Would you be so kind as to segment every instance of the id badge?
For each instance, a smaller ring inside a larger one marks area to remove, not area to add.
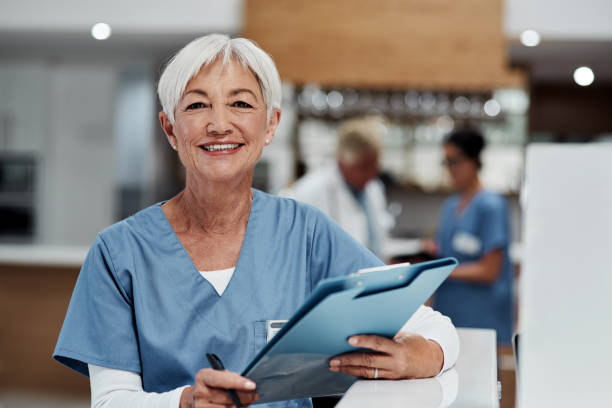
[[[269,342],[274,336],[283,326],[288,320],[268,320],[267,323],[266,337],[266,341]]]
[[[482,248],[482,244],[479,238],[467,232],[457,232],[454,236],[452,241],[452,245],[455,250],[462,253],[472,256],[478,255]]]

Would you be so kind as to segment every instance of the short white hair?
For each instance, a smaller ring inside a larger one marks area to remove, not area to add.
[[[351,164],[364,155],[370,153],[379,154],[381,149],[380,144],[381,135],[385,128],[383,119],[379,117],[357,117],[343,122],[338,129],[338,156],[341,162]]]
[[[253,42],[244,38],[231,38],[227,35],[217,34],[211,34],[193,40],[181,49],[167,64],[159,80],[157,90],[160,102],[163,110],[169,118],[171,123],[174,123],[174,112],[184,92],[188,82],[199,73],[202,68],[221,58],[223,66],[228,65],[233,57],[253,72],[259,83],[267,109],[267,116],[269,120],[274,109],[280,109],[282,92],[279,74],[271,57]]]

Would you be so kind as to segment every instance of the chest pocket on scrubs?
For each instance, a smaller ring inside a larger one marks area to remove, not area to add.
[[[256,354],[265,346],[267,342],[266,338],[267,336],[267,320],[262,320],[260,321],[254,321],[254,354]]]
[[[258,321],[254,322],[254,352],[257,353],[263,348],[282,327],[288,320],[268,320],[266,321]]]

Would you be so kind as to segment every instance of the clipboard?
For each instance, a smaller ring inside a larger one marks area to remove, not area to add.
[[[329,370],[329,360],[332,356],[361,349],[350,346],[347,341],[350,336],[358,334],[374,334],[392,338],[412,315],[434,292],[448,276],[458,263],[455,258],[445,258],[413,265],[401,264],[371,268],[343,277],[322,280],[306,301],[283,327],[244,369],[242,375],[251,379],[257,384],[258,403],[343,394],[357,378]]]

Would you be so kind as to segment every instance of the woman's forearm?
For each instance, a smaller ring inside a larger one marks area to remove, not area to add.
[[[479,261],[460,264],[451,274],[450,276],[455,279],[476,283],[490,284],[496,280],[501,270],[503,263],[503,254],[501,250],[494,250],[484,255]]]
[[[488,270],[479,263],[481,262],[473,262],[460,265],[452,272],[450,276],[455,279],[476,283],[481,283],[485,284],[492,283],[495,279],[497,275],[492,273],[492,271]]]

